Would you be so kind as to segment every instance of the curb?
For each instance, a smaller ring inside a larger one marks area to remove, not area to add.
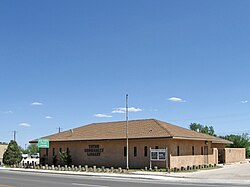
[[[165,180],[158,177],[165,177],[163,176],[154,176],[150,175],[134,174],[118,174],[114,173],[110,174],[104,173],[86,172],[74,172],[66,171],[68,172],[62,171],[63,172],[58,171],[46,170],[28,169],[10,168],[0,168],[0,170],[13,171],[21,172],[25,172],[29,173],[30,172],[34,173],[51,174],[65,175],[72,176],[90,176],[97,177],[116,178],[120,178],[135,179],[139,179],[158,180]]]
[[[122,179],[138,179],[145,180],[166,181],[175,183],[177,182],[181,183],[198,184],[222,184],[226,185],[227,184],[243,186],[247,185],[248,187],[250,184],[250,180],[233,180],[223,179],[219,180],[213,179],[203,179],[193,178],[181,177],[162,175],[162,176],[138,174],[130,173],[132,174],[114,174],[98,173],[74,172],[65,172],[46,170],[23,169],[15,168],[1,168],[0,166],[0,170],[13,171],[31,173],[53,174],[59,175],[76,176],[80,176],[84,177],[88,176],[93,177],[117,178]]]

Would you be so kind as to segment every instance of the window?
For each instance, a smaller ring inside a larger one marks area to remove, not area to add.
[[[69,152],[69,148],[68,147],[66,151],[68,155]]]
[[[55,148],[53,148],[53,150],[52,155],[55,156]]]
[[[148,149],[146,145],[144,148],[144,156],[147,157],[148,155]]]
[[[134,157],[138,156],[137,155],[137,147],[134,147]]]
[[[201,155],[204,155],[203,148],[202,146],[201,149]]]
[[[46,148],[46,156],[48,156],[48,148]]]
[[[196,154],[195,153],[194,146],[192,146],[192,155]]]
[[[155,146],[155,149],[159,149],[159,147],[157,146]]]
[[[59,148],[59,152],[62,153],[62,148]]]
[[[179,146],[177,146],[177,156],[180,156],[179,151]]]
[[[124,150],[124,157],[128,156],[127,155],[127,147],[125,145]]]

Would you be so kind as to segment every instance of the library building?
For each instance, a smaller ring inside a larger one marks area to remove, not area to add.
[[[230,141],[187,129],[155,119],[144,119],[142,120],[136,120],[124,121],[97,123],[86,125],[30,141],[30,143],[37,143],[40,141],[46,141],[50,143],[46,147],[40,148],[40,163],[52,165],[54,157],[58,158],[57,164],[64,165],[60,159],[59,153],[64,151],[71,155],[73,165],[83,165],[102,167],[117,167],[127,168],[127,157],[129,168],[136,168],[138,169],[148,167],[168,168],[168,169],[202,165],[212,165],[220,163],[231,163],[245,160],[245,148],[224,148],[228,144],[233,144]],[[127,148],[128,141],[128,150]]]

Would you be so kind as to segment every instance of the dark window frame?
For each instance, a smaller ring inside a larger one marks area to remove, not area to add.
[[[128,147],[124,146],[124,154],[123,154],[125,158],[127,155],[127,148]]]
[[[137,147],[134,147],[134,157],[137,157]]]
[[[148,147],[146,146],[144,146],[144,156],[147,157],[148,155]]]

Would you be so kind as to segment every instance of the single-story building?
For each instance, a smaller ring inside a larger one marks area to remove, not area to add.
[[[128,121],[129,168],[141,168],[150,167],[150,161],[152,158],[151,149],[157,150],[162,149],[166,150],[166,162],[155,160],[152,161],[152,168],[156,165],[160,168],[171,168],[178,167],[176,168],[198,165],[218,164],[219,158],[218,149],[224,149],[226,144],[232,144],[232,142],[216,137],[190,130],[155,119],[147,119],[143,120],[132,120]],[[110,167],[119,167],[126,168],[127,159],[126,150],[126,121],[95,123],[72,129],[41,138],[50,140],[50,147],[46,149],[40,149],[40,153],[41,163],[46,164],[52,164],[55,157],[59,158],[59,152],[67,151],[70,153],[74,165],[85,165],[101,167],[101,166]],[[233,156],[237,151],[237,157],[231,157],[231,162],[245,160],[245,153],[236,149],[232,149],[230,152]],[[61,165],[64,163],[59,159],[57,163]],[[34,140],[29,143],[37,143],[39,140]]]
[[[7,150],[8,144],[6,143],[0,143],[0,165],[4,164],[3,163],[3,156],[6,150]]]

